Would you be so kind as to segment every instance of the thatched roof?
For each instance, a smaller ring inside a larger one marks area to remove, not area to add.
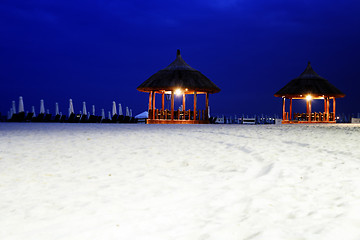
[[[180,50],[177,50],[177,56],[175,60],[167,67],[159,71],[153,75],[139,86],[137,90],[145,92],[161,90],[173,91],[179,88],[184,89],[188,89],[189,91],[193,91],[215,93],[219,92],[220,90],[215,84],[200,72],[189,66],[182,58],[180,54]]]
[[[312,68],[310,62],[308,62],[308,65],[304,72],[298,77],[292,80],[280,90],[273,95],[276,97],[303,97],[306,95],[310,94],[314,96],[324,96],[340,98],[346,95],[343,93],[324,78],[318,75]]]

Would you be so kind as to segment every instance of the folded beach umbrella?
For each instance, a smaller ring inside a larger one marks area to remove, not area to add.
[[[16,110],[15,101],[12,101],[12,114],[16,114]]]
[[[119,104],[119,114],[120,116],[123,115],[122,106],[123,105]]]
[[[69,116],[74,113],[74,109],[72,99],[69,99]]]
[[[83,103],[83,111],[82,111],[85,116],[87,113],[86,104],[85,100]]]
[[[126,107],[126,116],[127,116],[131,115],[129,113],[129,109],[130,108]]]
[[[45,114],[44,100],[42,98],[40,101],[40,114]]]
[[[33,117],[36,117],[35,108],[33,105],[32,108]]]
[[[103,119],[105,119],[105,113],[104,109],[101,109],[102,120]]]
[[[19,113],[24,112],[24,105],[22,96],[20,96],[19,99]]]
[[[117,115],[117,112],[116,105],[115,101],[113,101],[112,112],[112,116]]]
[[[95,115],[95,105],[92,105],[92,115],[96,116]]]
[[[55,115],[59,115],[59,107],[57,101],[55,104]]]
[[[13,109],[11,108],[9,112],[8,110],[8,120],[12,118],[13,114]]]

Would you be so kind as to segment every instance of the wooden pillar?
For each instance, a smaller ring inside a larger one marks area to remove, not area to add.
[[[326,121],[326,117],[327,113],[326,114],[327,104],[326,98],[324,95],[324,115],[322,121]]]
[[[162,111],[164,111],[165,107],[165,92],[162,92]]]
[[[185,105],[186,101],[185,103],[185,98],[186,96],[184,92],[183,95],[183,120],[187,119],[185,117],[185,113],[186,109]],[[189,115],[189,119],[190,121],[190,117]]]
[[[312,109],[311,108],[312,100],[309,100],[309,121],[312,121]]]
[[[149,94],[149,98],[148,113],[148,118],[151,119],[152,119],[152,112],[151,114],[152,110],[152,91],[150,91]]]
[[[194,104],[193,111],[194,117],[193,115],[193,120],[196,120],[196,116],[197,106],[197,93],[195,90],[194,95]],[[189,118],[190,120],[190,115]]]
[[[290,98],[290,108],[289,112],[290,116],[289,115],[289,120],[292,120],[292,98]]]
[[[208,114],[209,99],[209,94],[210,93],[206,92],[206,104],[205,108],[206,106],[205,111],[205,120],[208,120],[209,119]]]
[[[329,121],[329,106],[330,108],[329,103],[330,105],[329,97],[327,97],[327,112],[326,110],[327,114],[326,121]]]
[[[174,120],[174,91],[171,91],[171,120]]]
[[[306,103],[307,110],[306,108],[307,117],[308,122],[309,120],[310,113],[309,110],[309,101],[307,98]]]
[[[334,117],[333,121],[336,121],[336,104],[335,97],[333,97],[333,119]]]
[[[149,110],[152,109],[152,91],[150,91],[149,94],[149,103],[148,108]]]
[[[286,120],[285,117],[286,119],[285,114],[285,103],[286,99],[287,98],[283,97],[283,103],[282,114],[283,118],[282,116],[283,120]]]
[[[152,106],[153,112],[153,118],[151,119],[155,119],[155,108],[156,110],[155,102],[155,98],[156,94],[154,90],[153,93],[153,101],[152,99],[153,108]]]

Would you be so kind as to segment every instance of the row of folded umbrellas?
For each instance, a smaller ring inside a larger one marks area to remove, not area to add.
[[[126,106],[124,115],[121,104],[118,104],[118,109],[114,100],[112,106],[112,111],[108,111],[108,116],[106,117],[104,109],[101,109],[101,116],[96,115],[95,110],[95,105],[92,105],[92,111],[91,113],[87,111],[86,102],[83,102],[83,106],[82,110],[77,114],[75,113],[72,99],[69,99],[68,116],[59,111],[59,104],[55,102],[55,113],[53,116],[50,112],[48,108],[45,112],[45,106],[43,98],[40,101],[40,110],[38,115],[35,111],[35,106],[32,106],[31,111],[25,113],[23,97],[19,96],[18,112],[16,106],[16,102],[12,100],[12,106],[8,112],[7,121],[18,122],[26,121],[37,122],[100,122],[111,122],[115,123],[128,122],[136,122],[136,119],[132,115],[132,109],[127,108]]]

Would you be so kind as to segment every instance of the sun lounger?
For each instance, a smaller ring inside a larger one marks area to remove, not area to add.
[[[61,117],[58,113],[56,116],[55,116],[53,121],[55,122],[59,122]]]
[[[29,112],[25,118],[26,123],[27,122],[30,122],[31,121],[33,117],[33,113],[31,112]]]
[[[46,114],[43,121],[46,122],[50,122],[51,120],[51,118],[52,114]]]

